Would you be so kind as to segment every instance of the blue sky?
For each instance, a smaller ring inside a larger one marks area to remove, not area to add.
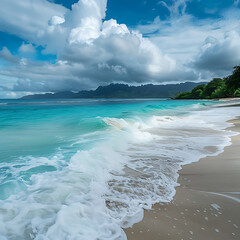
[[[240,0],[166,0],[162,1],[156,0],[60,0],[27,0],[23,1],[7,0],[2,0],[0,12],[0,98],[12,98],[33,93],[72,90],[92,89],[100,85],[105,85],[113,82],[135,84],[152,83],[156,84],[191,81],[207,81],[214,77],[221,77],[230,73],[233,66],[240,63]]]

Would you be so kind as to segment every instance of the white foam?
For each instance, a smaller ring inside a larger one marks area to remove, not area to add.
[[[220,206],[214,203],[210,205],[217,211],[221,210],[220,209]]]
[[[197,106],[197,110],[187,115],[171,116],[154,116],[146,120],[137,118],[131,119],[103,118],[103,121],[109,126],[108,139],[96,145],[92,149],[76,152],[68,162],[63,163],[60,156],[51,159],[45,158],[31,159],[29,163],[17,168],[12,167],[17,175],[21,171],[27,171],[34,166],[51,165],[55,167],[57,171],[35,174],[31,176],[31,183],[26,183],[26,189],[10,196],[7,200],[0,201],[0,238],[11,240],[19,239],[54,240],[78,239],[95,240],[121,240],[126,238],[122,228],[130,227],[136,222],[141,221],[143,217],[143,209],[150,209],[154,203],[170,202],[175,194],[175,187],[177,186],[178,172],[182,165],[196,161],[208,155],[215,155],[222,151],[225,146],[230,144],[230,138],[234,133],[224,129],[232,125],[226,121],[234,118],[237,111],[233,108],[219,108],[200,111],[201,107]],[[216,147],[216,150],[209,150],[209,146]]]

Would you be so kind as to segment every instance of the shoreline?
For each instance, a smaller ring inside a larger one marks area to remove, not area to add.
[[[216,239],[221,240],[231,240],[240,239],[240,181],[240,159],[239,155],[240,143],[240,135],[231,137],[231,145],[224,148],[224,151],[216,156],[211,156],[201,159],[197,162],[183,166],[179,173],[178,185],[173,201],[167,204],[157,204],[153,206],[152,210],[145,210],[143,220],[135,225],[131,228],[125,230],[128,240],[154,240],[158,239],[167,240],[189,239],[210,240]],[[240,133],[240,117],[231,121],[235,125],[227,129]]]

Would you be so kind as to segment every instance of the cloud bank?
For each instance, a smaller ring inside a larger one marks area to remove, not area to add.
[[[158,16],[153,22],[130,29],[124,24],[118,24],[116,19],[105,20],[107,8],[107,0],[80,0],[72,6],[72,10],[45,0],[27,0],[23,1],[7,0],[2,0],[0,11],[0,30],[23,38],[23,43],[19,48],[17,54],[13,54],[5,46],[0,52],[0,58],[4,63],[0,69],[0,76],[15,78],[9,87],[12,91],[39,92],[88,89],[113,82],[130,83],[128,84],[177,82],[209,80],[214,74],[221,75],[228,73],[232,67],[240,62],[240,42],[238,9],[236,1],[228,13],[227,10],[219,21],[212,20],[212,25],[206,20],[198,21],[191,15],[186,13],[188,1],[181,0],[173,1],[172,5],[168,5],[163,1],[157,3],[169,11],[169,18],[162,20]],[[55,61],[37,61],[32,57],[41,46],[41,54],[51,54],[56,56]]]

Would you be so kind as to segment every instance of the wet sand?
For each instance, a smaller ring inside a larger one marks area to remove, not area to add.
[[[180,171],[179,182],[180,186],[176,190],[176,194],[173,201],[169,204],[155,205],[152,210],[145,211],[143,221],[134,225],[133,227],[125,230],[128,240],[180,240],[184,239],[203,240],[240,240],[240,135],[232,137],[232,145],[225,148],[223,153],[215,157],[209,157],[202,159],[198,162],[187,165]],[[235,126],[231,129],[240,133],[240,118],[232,121]]]

